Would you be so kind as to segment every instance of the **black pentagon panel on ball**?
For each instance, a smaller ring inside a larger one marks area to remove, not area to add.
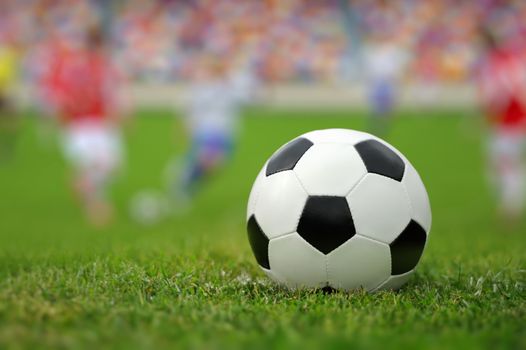
[[[376,140],[367,140],[354,145],[360,155],[369,173],[374,173],[388,177],[398,181],[401,181],[403,177],[405,168],[405,163],[393,150]]]
[[[337,248],[355,235],[356,233],[352,216],[345,197],[321,196],[312,196],[308,198],[299,222],[297,231],[299,235],[315,248],[326,255]]]
[[[412,220],[403,231],[390,245],[392,265],[391,275],[398,275],[406,273],[415,268],[423,252],[427,237],[425,231],[418,223]]]
[[[297,138],[284,146],[273,155],[269,161],[266,171],[266,177],[279,172],[288,170],[292,170],[297,163],[303,155],[313,144],[312,142],[305,138]]]
[[[253,214],[249,219],[247,225],[247,229],[249,241],[251,247],[257,261],[259,265],[267,269],[270,269],[268,254],[268,250],[269,240],[268,238],[261,229]]]

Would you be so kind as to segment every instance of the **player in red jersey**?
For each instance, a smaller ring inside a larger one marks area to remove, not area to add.
[[[499,41],[491,31],[484,29],[482,35],[485,46],[485,51],[478,78],[479,92],[483,106],[489,120],[491,131],[488,150],[491,179],[497,190],[499,214],[506,223],[517,223],[523,213],[526,194],[525,148],[526,144],[526,64],[524,54],[509,46],[503,41]]]
[[[98,226],[108,222],[113,210],[107,194],[107,188],[112,176],[119,167],[122,157],[122,148],[119,130],[119,77],[104,46],[102,32],[97,29],[92,29],[88,32],[85,46],[61,48],[58,54],[54,55],[51,66],[43,80],[46,97],[60,121],[64,131],[63,142],[66,157],[73,167],[73,188],[80,199],[90,221]]]

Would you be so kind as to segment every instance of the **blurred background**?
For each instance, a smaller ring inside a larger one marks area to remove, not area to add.
[[[130,232],[209,231],[218,226],[236,241],[243,230],[242,214],[250,186],[262,163],[278,146],[301,133],[315,128],[346,127],[369,131],[389,140],[412,159],[429,188],[438,223],[461,222],[468,226],[481,218],[521,222],[524,199],[524,59],[526,52],[526,2],[520,1],[484,0],[465,2],[442,0],[413,1],[315,0],[258,1],[212,0],[105,1],[87,0],[3,0],[0,5],[0,94],[2,151],[0,170],[2,194],[0,232],[11,240],[20,240],[30,245],[40,240],[68,246],[64,241],[90,241],[69,231],[100,229],[124,235]],[[514,166],[500,166],[499,158]],[[118,237],[115,244],[128,244]],[[182,242],[193,239],[182,234]]]
[[[477,44],[480,25],[489,23],[498,30],[501,38],[514,41],[516,46],[524,46],[524,30],[525,5],[520,1],[483,0],[460,3],[445,0],[415,1],[368,1],[358,0],[300,1],[296,0],[278,1],[144,1],[7,1],[2,1],[0,35],[3,46],[14,46],[18,53],[22,80],[28,82],[49,65],[51,46],[79,43],[89,27],[97,21],[111,41],[112,55],[119,66],[133,82],[148,84],[184,84],[192,79],[192,72],[196,70],[205,56],[231,61],[233,66],[238,70],[249,68],[265,84],[292,83],[314,85],[354,84],[368,77],[363,67],[370,63],[368,57],[376,44],[388,44],[399,51],[401,82],[428,86],[470,82],[480,51]]]

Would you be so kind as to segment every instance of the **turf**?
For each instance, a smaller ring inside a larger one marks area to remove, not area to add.
[[[127,166],[112,189],[119,215],[111,226],[103,230],[92,229],[85,223],[66,186],[67,170],[55,139],[32,118],[26,118],[20,130],[15,156],[10,162],[0,165],[0,348],[175,348],[291,348],[456,348],[526,348],[526,226],[510,230],[494,219],[493,203],[484,178],[483,132],[466,112],[458,111],[407,111],[399,114],[387,139],[408,156],[421,174],[430,194],[434,219],[430,240],[416,275],[401,291],[370,294],[359,292],[349,294],[283,290],[270,283],[258,269],[249,248],[244,227],[245,205],[252,181],[266,158],[281,144],[304,131],[330,127],[365,128],[363,113],[347,111],[296,111],[253,109],[247,111],[239,146],[229,167],[212,179],[186,217],[172,218],[152,227],[139,227],[127,217],[127,204],[132,194],[141,189],[161,186],[160,173],[167,160],[183,149],[185,140],[176,123],[163,110],[144,112],[126,127]]]

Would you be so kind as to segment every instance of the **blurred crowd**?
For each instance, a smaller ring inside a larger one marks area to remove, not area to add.
[[[388,34],[390,43],[396,43],[410,58],[404,73],[404,78],[444,81],[461,81],[469,79],[472,66],[477,56],[477,33],[481,22],[495,22],[503,36],[513,37],[517,45],[526,45],[526,1],[478,0],[461,2],[450,0],[405,0],[383,1],[359,0],[169,0],[148,1],[132,0],[108,1],[79,0],[1,0],[0,5],[0,42],[13,43],[25,53],[29,62],[43,62],[42,47],[50,42],[61,40],[77,41],[101,10],[114,15],[102,14],[107,32],[112,34],[115,58],[133,79],[145,80],[176,81],[187,81],[203,56],[222,57],[236,65],[250,65],[264,81],[336,81],[346,77],[342,72],[348,71],[353,52]]]

